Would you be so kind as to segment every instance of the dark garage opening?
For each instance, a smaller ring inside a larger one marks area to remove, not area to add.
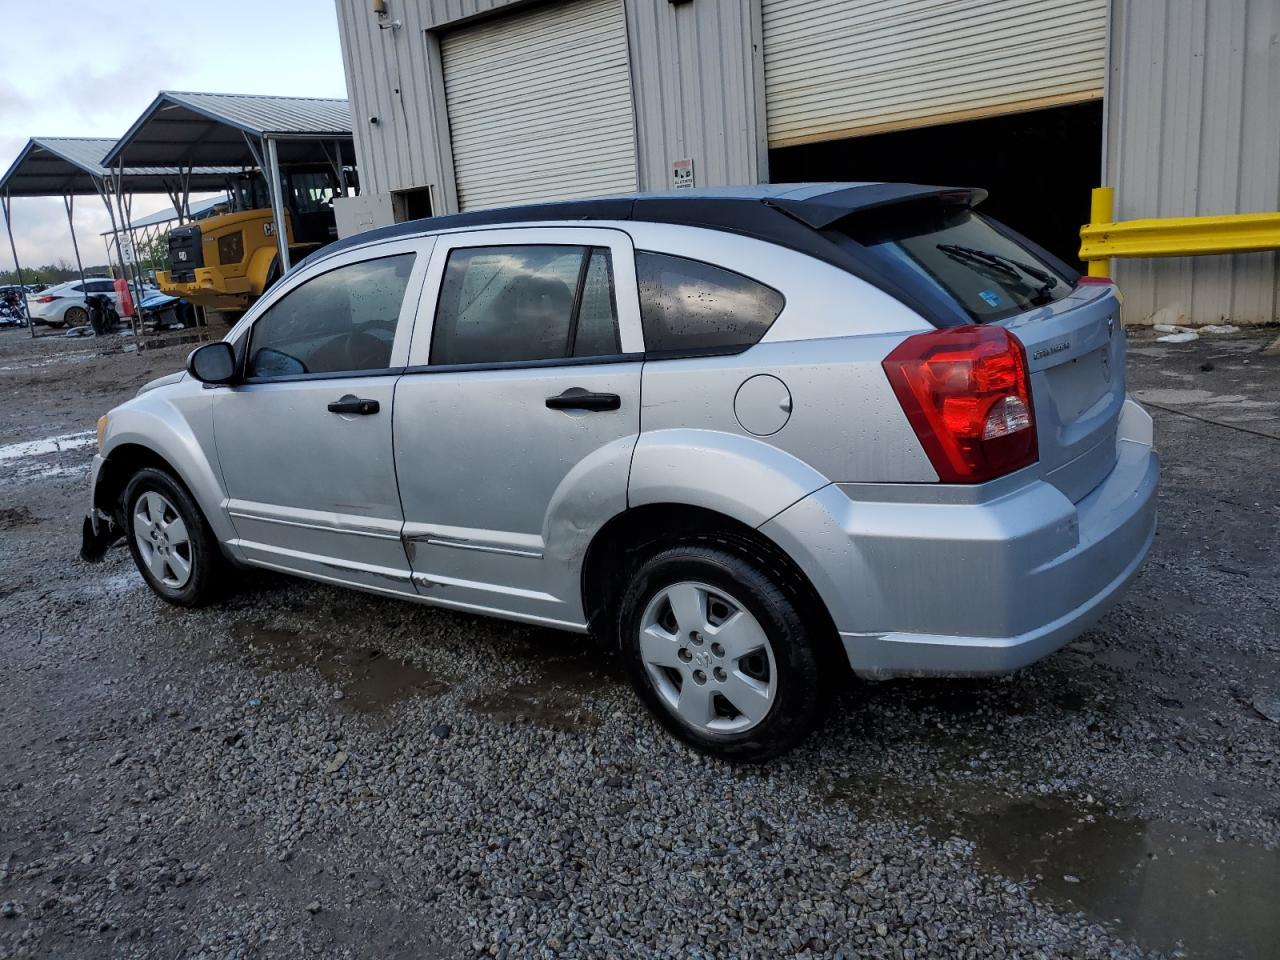
[[[1091,188],[1099,185],[1102,142],[1102,104],[1100,100],[1075,105],[889,133],[774,149],[769,152],[770,178],[775,183],[813,181],[894,181],[987,188],[990,195],[979,209],[1015,228],[1074,266],[1078,266],[1079,229],[1089,218]]]

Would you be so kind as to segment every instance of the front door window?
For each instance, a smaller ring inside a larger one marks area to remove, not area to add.
[[[346,265],[320,275],[291,290],[262,314],[253,326],[246,373],[250,379],[289,377],[311,374],[354,373],[384,369],[389,365],[399,315],[414,261],[412,252]]]

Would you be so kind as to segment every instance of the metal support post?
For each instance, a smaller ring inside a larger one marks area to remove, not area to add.
[[[114,205],[111,198],[111,192],[105,181],[99,178],[94,178],[94,183],[108,213],[111,224],[112,236],[115,242],[117,261],[119,268],[119,276],[127,278],[127,272],[125,268],[125,258],[120,238],[119,225],[117,219]],[[108,260],[110,263],[110,245],[108,241]]]
[[[120,215],[121,223],[128,235],[130,240],[133,264],[132,274],[134,290],[134,319],[135,335],[142,335],[141,303],[142,299],[142,285],[131,221],[132,195],[124,192],[123,187],[124,171],[122,159],[112,173],[114,192]],[[126,263],[126,280],[130,276]]]
[[[137,337],[143,334],[141,308],[142,294],[141,271],[136,240],[131,221],[131,210],[132,196],[124,194],[122,190],[116,193],[116,199],[120,211],[122,224],[130,243],[130,256],[126,261],[126,279],[131,280],[133,289],[134,313],[131,323]]]
[[[126,263],[126,258],[120,235],[120,225],[113,200],[113,190],[106,180],[102,178],[94,178],[94,184],[107,210],[111,224],[112,232],[115,242],[119,272],[118,276],[128,281],[129,275]],[[110,261],[110,249],[108,244],[108,258]],[[135,303],[135,314],[138,307]]]
[[[347,197],[351,195],[349,186],[346,175],[341,141],[335,141],[335,150],[338,160],[338,173],[340,189],[343,197]]]
[[[278,248],[279,264],[279,275],[283,277],[290,269],[287,228],[278,156],[277,141],[273,138],[265,138],[265,144],[269,162],[268,180],[270,185],[272,208]]]
[[[1114,188],[1108,187],[1098,187],[1093,190],[1091,196],[1091,224],[1113,223],[1114,212]],[[1088,276],[1105,278],[1111,276],[1111,266],[1109,258],[1087,261]]]
[[[27,322],[31,338],[35,338],[35,326],[31,319],[23,274],[17,252],[12,230],[11,213],[11,196],[7,190],[0,198],[0,206],[2,206],[11,253],[14,261],[16,274],[21,295],[21,302],[23,315]]]
[[[75,231],[73,219],[74,194],[66,193],[63,198],[76,261],[82,287],[85,285],[85,276],[81,257],[78,247],[78,242]]]

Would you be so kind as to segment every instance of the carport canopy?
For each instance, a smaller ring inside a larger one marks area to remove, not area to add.
[[[347,99],[162,91],[105,156],[106,166],[124,165],[129,168],[152,166],[259,166],[258,143],[271,139],[279,140],[278,157],[280,164],[331,163],[334,141],[338,141],[348,162],[353,162],[352,125]]]
[[[263,170],[269,184],[281,267],[286,271],[290,266],[280,169],[282,165],[325,163],[333,168],[345,194],[345,164],[354,163],[352,123],[347,99],[162,91],[103,159],[108,167],[181,167],[224,165],[254,166]]]
[[[116,213],[112,205],[112,194],[119,203],[121,192],[167,194],[177,206],[185,205],[187,196],[192,189],[200,192],[223,190],[240,168],[234,166],[189,168],[161,167],[110,169],[103,158],[117,141],[107,138],[72,137],[32,137],[0,179],[0,201],[15,267],[20,279],[22,271],[12,233],[12,197],[62,196],[78,265],[83,280],[83,270],[73,224],[74,197],[82,195],[99,195],[112,219],[113,232],[118,232]],[[121,217],[127,219],[127,202],[120,206]]]
[[[118,142],[109,138],[65,137],[32,137],[0,180],[0,193],[9,196],[65,196],[100,194],[102,182],[111,179],[112,172],[104,162],[105,154]],[[172,193],[176,185],[189,171],[175,167],[125,168],[122,174],[131,193]],[[191,170],[189,188],[198,193],[225,189],[228,178],[240,172],[238,167],[228,166],[219,169],[204,167]]]

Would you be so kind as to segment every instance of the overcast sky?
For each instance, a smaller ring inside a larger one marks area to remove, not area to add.
[[[30,136],[95,136],[119,138],[162,89],[196,91],[346,97],[333,0],[220,0],[217,4],[128,1],[111,5],[79,0],[43,3],[3,0],[3,46],[0,50],[0,171],[7,170]],[[15,239],[23,266],[74,260],[61,198],[19,198],[12,200]],[[85,265],[100,264],[107,259],[100,233],[110,227],[103,203],[96,196],[76,198],[76,231]],[[171,206],[165,197],[139,196],[133,206],[134,218]],[[7,239],[0,236],[0,270],[13,266]]]

